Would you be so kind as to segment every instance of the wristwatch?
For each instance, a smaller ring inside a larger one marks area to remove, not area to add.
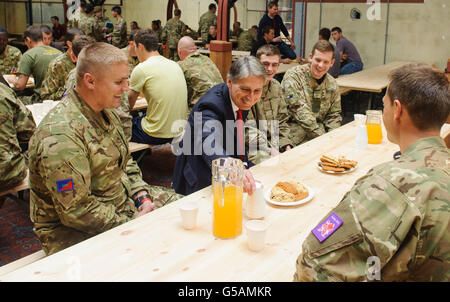
[[[152,202],[151,196],[149,194],[145,194],[140,196],[135,199],[135,204],[138,209],[142,204],[144,204],[146,202]]]

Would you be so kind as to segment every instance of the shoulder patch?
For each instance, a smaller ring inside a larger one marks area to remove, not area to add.
[[[65,180],[61,180],[56,182],[57,186],[57,190],[58,192],[73,191],[73,179],[67,179]]]
[[[320,242],[322,242],[330,236],[343,224],[343,220],[335,213],[334,212],[329,216],[321,223],[315,228],[311,231],[319,241]]]

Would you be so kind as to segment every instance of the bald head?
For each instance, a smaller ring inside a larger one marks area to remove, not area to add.
[[[181,38],[178,43],[178,54],[180,58],[180,60],[182,60],[190,54],[196,51],[198,49],[197,48],[194,41],[191,37],[187,36],[185,36]]]

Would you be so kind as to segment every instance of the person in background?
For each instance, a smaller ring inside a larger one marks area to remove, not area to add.
[[[292,148],[292,144],[289,138],[289,126],[288,124],[289,116],[286,103],[283,97],[282,88],[279,82],[274,78],[280,63],[281,54],[276,46],[268,44],[259,48],[256,55],[266,70],[267,76],[260,101],[253,105],[249,113],[247,121],[248,129],[248,133],[247,143],[250,150],[249,155],[249,159],[253,164],[258,164],[272,156],[278,155],[280,151],[283,152]],[[252,147],[258,147],[258,149]]]
[[[206,42],[208,40],[208,36],[209,30],[211,25],[217,25],[217,21],[216,10],[217,9],[216,4],[212,3],[208,5],[208,11],[201,15],[201,16],[199,20],[199,26],[198,33],[202,40],[202,41]]]
[[[76,28],[73,28],[68,30],[66,34],[65,43],[67,47],[67,51],[63,53],[50,62],[42,85],[40,98],[43,100],[59,100],[63,97],[65,90],[65,82],[67,77],[71,70],[75,68],[76,59],[72,52],[72,42],[77,36],[85,34],[81,30]]]
[[[213,40],[216,40],[217,38],[217,29],[215,25],[211,25],[209,29],[208,34],[207,41],[206,39],[207,44],[211,44],[209,43]]]
[[[22,57],[21,51],[17,48],[8,44],[8,33],[5,27],[0,27],[0,74],[9,74],[17,72],[18,63]]]
[[[127,29],[127,25],[125,20],[121,17],[122,12],[121,8],[122,7],[116,6],[111,9],[111,11],[113,16],[115,20],[113,26],[113,30],[111,34],[108,35],[111,37],[111,44],[119,48],[123,48],[127,46],[128,42]]]
[[[17,72],[19,76],[18,80],[13,84],[17,90],[24,90],[31,74],[34,78],[34,94],[30,97],[21,99],[25,105],[35,103],[40,101],[40,97],[41,87],[45,77],[50,62],[61,54],[60,51],[50,46],[45,45],[43,42],[43,35],[40,27],[36,26],[29,26],[24,33],[24,41],[28,48],[28,49],[23,55],[19,62],[19,66]]]
[[[122,47],[122,51],[127,55],[129,67],[130,75],[134,69],[139,63],[139,61],[137,57],[134,39],[134,33],[130,33],[129,38],[129,43],[127,47],[123,48]]]
[[[383,100],[383,123],[386,129],[388,140],[399,146],[401,153],[400,158],[375,166],[356,182],[350,191],[346,193],[338,205],[327,214],[303,242],[302,251],[297,260],[294,281],[343,281],[356,282],[360,281],[405,282],[446,282],[450,281],[450,265],[448,258],[450,251],[450,212],[447,207],[450,203],[449,187],[450,181],[449,164],[450,152],[440,136],[440,130],[450,114],[450,83],[442,72],[428,65],[422,64],[410,64],[398,68],[390,73],[388,88]]]
[[[336,46],[334,49],[334,62],[333,66],[327,72],[335,78],[339,77],[338,76],[340,71],[340,53]],[[331,33],[330,29],[326,28],[322,28],[319,32],[319,40],[322,40],[329,41],[330,37],[331,37]]]
[[[334,53],[334,47],[330,42],[323,40],[319,40],[313,47],[312,51],[309,57],[310,64],[300,65],[290,69],[286,72],[281,84],[283,89],[283,94],[288,108],[289,116],[290,140],[293,147],[324,134],[341,126],[342,119],[341,114],[341,101],[338,84],[334,78],[327,73],[334,63],[333,55]]]
[[[178,54],[180,58],[179,65],[183,71],[187,86],[188,92],[188,104],[190,111],[200,97],[205,94],[208,90],[214,86],[224,82],[221,74],[217,67],[208,56],[204,56],[198,51],[194,41],[191,37],[185,36],[178,41]]]
[[[167,45],[169,48],[169,59],[174,60],[176,63],[179,59],[177,51],[178,43],[179,39],[183,36],[187,29],[186,24],[180,20],[181,16],[181,9],[174,9],[174,17],[167,21],[162,32],[162,37],[160,38],[164,41],[167,41]]]
[[[359,54],[354,44],[347,39],[343,36],[341,28],[337,27],[333,27],[331,33],[333,38],[336,42],[336,47],[340,54],[341,61],[340,74],[349,74],[357,72],[363,70],[363,63]]]
[[[212,172],[211,171],[212,161],[219,158],[228,157],[240,159],[249,166],[253,165],[248,160],[245,150],[245,140],[244,125],[249,111],[254,104],[260,100],[267,75],[265,70],[261,63],[253,56],[243,56],[233,62],[227,76],[226,82],[215,86],[202,96],[194,106],[189,116],[184,135],[178,146],[172,145],[177,155],[174,173],[173,187],[177,193],[187,195],[211,185]],[[255,181],[250,170],[244,169],[244,191],[251,195],[255,189]],[[194,127],[194,119],[197,129],[200,125],[201,136]],[[210,127],[219,122],[221,127],[217,126]],[[226,121],[233,121],[233,127]],[[205,140],[211,141],[210,143],[204,144]],[[208,146],[211,150],[207,150]]]
[[[106,10],[104,9],[100,6],[95,6],[93,10],[93,16],[95,21],[94,24],[93,36],[96,41],[99,42],[107,42],[106,35],[108,31],[108,29],[106,26],[106,22],[109,22],[109,18],[104,16],[104,14]]]
[[[181,130],[174,129],[173,124],[179,121],[185,121],[188,108],[187,103],[187,90],[186,83],[183,72],[177,63],[160,55],[158,51],[158,39],[155,32],[149,29],[142,29],[137,31],[134,37],[135,43],[136,53],[140,62],[133,71],[130,78],[130,89],[128,92],[128,97],[130,108],[133,108],[139,94],[142,93],[147,101],[148,105],[146,114],[142,116],[137,116],[133,118],[132,136],[131,141],[141,143],[156,145],[160,145],[170,143],[173,139],[181,134]]]
[[[230,38],[234,39],[238,39],[241,33],[245,31],[239,26],[241,25],[240,22],[236,22],[234,23],[233,24],[233,29],[230,33]]]
[[[67,29],[65,24],[61,24],[60,25],[58,16],[52,16],[51,19],[51,21],[53,25],[52,29],[53,37],[56,42],[59,42],[64,41]]]
[[[242,51],[251,51],[253,47],[254,43],[256,43],[257,39],[257,35],[258,27],[254,24],[251,28],[241,34],[238,39],[238,45],[237,50]]]
[[[130,24],[130,33],[133,34],[138,30],[141,29],[138,25],[139,24],[135,21],[132,21]]]
[[[31,113],[27,107],[18,99],[13,90],[2,82],[0,82],[0,187],[2,191],[9,189],[19,184],[27,175],[28,158],[26,152],[28,149],[28,143],[35,130],[36,126]],[[1,71],[0,76],[3,79]]]

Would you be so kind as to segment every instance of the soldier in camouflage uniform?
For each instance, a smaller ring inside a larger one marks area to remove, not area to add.
[[[0,187],[2,191],[12,187],[21,182],[27,176],[27,159],[25,153],[28,147],[28,142],[33,134],[36,126],[31,113],[16,96],[13,90],[4,84],[0,82]]]
[[[206,42],[208,38],[208,34],[210,26],[213,25],[217,25],[216,7],[215,3],[211,3],[208,8],[208,11],[203,14],[200,18],[199,22],[199,26],[198,33],[203,41]]]
[[[249,29],[250,30],[245,31],[241,34],[240,35],[238,39],[238,46],[237,50],[242,51],[251,51],[253,47],[254,43],[256,43],[257,39],[257,31],[258,29],[256,25]]]
[[[215,64],[211,60],[210,58],[199,53],[194,41],[191,37],[186,36],[186,37],[181,38],[178,44],[178,53],[181,60],[177,62],[183,71],[186,80],[188,91],[188,100],[189,112],[195,104],[197,100],[211,88],[214,86],[224,82],[220,72]]]
[[[75,90],[71,89],[65,98],[44,118],[30,142],[30,196],[31,218],[34,224],[34,229],[46,254],[54,253],[152,211],[156,207],[149,196],[150,188],[142,179],[141,171],[131,157],[119,117],[114,109],[120,105],[116,96],[128,90],[128,66],[126,58],[122,51],[106,43],[95,43],[84,48],[78,58],[77,67],[90,74],[96,86],[94,90],[88,88],[84,75]]]
[[[318,242],[323,233],[310,234],[303,243],[302,253],[297,259],[297,270],[294,276],[294,281],[370,281],[374,280],[389,281],[450,281],[450,212],[448,206],[450,202],[450,169],[449,165],[450,153],[440,136],[440,130],[450,112],[449,82],[442,72],[425,65],[414,64],[398,68],[391,74],[388,89],[383,101],[384,105],[383,118],[389,140],[399,145],[402,154],[399,159],[376,166],[363,177],[359,179],[338,205],[326,217],[332,213],[344,221],[338,229],[331,225],[324,241]],[[320,222],[329,222],[325,219]]]
[[[62,54],[52,61],[50,63],[47,70],[44,80],[42,84],[41,93],[41,100],[59,100],[62,98],[65,91],[65,87],[64,89],[66,79],[70,71],[75,68],[76,58],[73,54],[72,45],[73,40],[80,35],[83,35],[83,33],[80,29],[72,28],[67,31],[65,38],[65,42],[68,48],[66,52]]]
[[[97,24],[96,20],[93,14],[93,7],[89,5],[88,4],[86,10],[84,14],[81,14],[78,26],[79,29],[83,31],[85,35],[92,37],[95,39],[97,34],[96,32],[97,30],[96,28]]]
[[[233,29],[234,30],[230,31],[230,37],[236,39],[238,39],[241,33],[245,32],[244,31],[240,26],[240,22],[235,22],[233,25]]]
[[[127,25],[126,21],[122,18],[121,13],[121,8],[117,6],[112,8],[112,14],[115,19],[113,23],[113,30],[111,34],[109,35],[111,38],[112,45],[113,45],[119,48],[123,48],[127,46],[128,42],[127,31]]]
[[[285,98],[290,116],[289,122],[290,130],[290,139],[293,145],[296,146],[341,126],[341,102],[339,88],[335,79],[330,75],[326,73],[334,63],[333,55],[334,51],[333,47],[328,41],[320,40],[314,45],[312,53],[310,55],[310,64],[301,65],[291,69],[286,72],[282,82],[283,94]]]
[[[169,59],[176,61],[180,59],[177,52],[178,42],[182,36],[186,33],[187,27],[184,22],[180,20],[181,16],[181,10],[175,9],[174,13],[174,17],[167,21],[162,33],[162,40],[165,41],[167,40],[167,44],[169,48],[170,54]]]
[[[18,48],[8,45],[8,34],[5,28],[0,27],[0,73],[5,74],[9,74],[15,72],[18,66],[18,62],[21,60],[22,54]]]
[[[277,71],[281,56],[277,47],[273,45],[265,45],[258,50],[256,56],[264,66],[267,74],[266,80],[261,98],[251,109],[247,118],[246,127],[247,125],[246,138],[247,148],[249,149],[248,156],[250,161],[255,164],[258,164],[274,155],[278,155],[280,151],[284,151],[292,147],[289,137],[289,129],[288,122],[289,116],[286,104],[282,94],[282,89],[280,83],[273,78]]]
[[[105,11],[101,6],[95,6],[94,9],[94,16],[95,20],[94,31],[94,37],[97,42],[107,42],[107,40],[105,37],[105,25],[109,20],[109,18],[102,16]]]

